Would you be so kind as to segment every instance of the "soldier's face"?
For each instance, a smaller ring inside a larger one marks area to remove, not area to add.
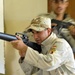
[[[52,9],[57,15],[62,14],[64,14],[66,10],[66,9],[68,6],[69,2],[67,1],[57,1],[59,2],[52,1],[51,3]]]
[[[47,30],[39,31],[32,30],[33,35],[35,40],[39,45],[50,35],[51,31],[51,29],[45,29]]]

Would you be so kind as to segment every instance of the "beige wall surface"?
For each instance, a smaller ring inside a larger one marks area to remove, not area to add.
[[[48,12],[47,11],[47,0],[4,0],[4,24],[5,26],[4,27],[5,33],[14,34],[16,33],[14,32],[20,32],[24,31],[26,27],[30,24],[30,22],[33,18],[34,17],[38,15],[39,14]],[[17,50],[13,48],[11,44],[9,42],[5,42],[5,60],[6,74],[4,75],[25,75],[19,65],[18,60],[20,56],[19,55]]]

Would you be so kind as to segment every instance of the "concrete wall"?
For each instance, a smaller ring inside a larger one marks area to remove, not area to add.
[[[38,15],[39,14],[48,12],[47,11],[47,0],[4,0],[4,26],[5,24],[4,28],[5,32],[11,34],[15,34],[15,32],[20,32],[24,31],[26,27],[30,24],[30,22],[33,18],[34,17]],[[21,69],[18,62],[19,57],[20,57],[17,50],[14,49],[9,42],[5,42],[5,60],[6,74],[4,75],[25,75]]]

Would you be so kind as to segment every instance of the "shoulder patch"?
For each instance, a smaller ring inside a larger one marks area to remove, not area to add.
[[[50,54],[53,54],[56,50],[56,46],[55,45],[53,46],[52,47],[49,51]]]

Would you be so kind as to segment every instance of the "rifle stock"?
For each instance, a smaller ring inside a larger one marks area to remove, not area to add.
[[[57,27],[58,29],[63,28],[67,28],[72,25],[73,25],[73,24],[69,22],[65,22],[54,19],[53,20],[52,18],[51,23],[54,23],[58,25],[56,26],[55,27]],[[53,27],[55,26],[51,27],[53,28]]]

